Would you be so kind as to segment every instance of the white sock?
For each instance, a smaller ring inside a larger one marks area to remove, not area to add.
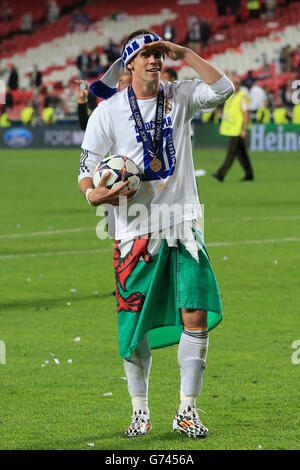
[[[203,377],[206,366],[206,360],[209,341],[207,328],[205,329],[190,330],[185,328],[182,333],[178,349],[178,362],[181,374],[181,387],[180,391],[181,403],[179,410],[180,413],[186,406],[196,407],[196,399],[200,394],[203,383]]]
[[[138,412],[140,409],[149,413],[148,404],[148,398],[149,378],[152,361],[151,351],[147,335],[143,340],[139,343],[134,352],[130,357],[124,360],[124,368],[128,383],[128,390],[132,400],[133,410]]]

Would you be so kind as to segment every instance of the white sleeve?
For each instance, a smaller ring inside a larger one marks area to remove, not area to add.
[[[88,177],[93,178],[94,172],[97,165],[104,157],[106,155],[102,155],[95,153],[91,152],[85,149],[83,149],[80,159],[80,165],[78,173],[78,182],[82,179]]]
[[[188,95],[188,107],[187,111],[190,118],[199,110],[209,110],[211,111],[221,104],[222,104],[233,94],[235,89],[233,83],[224,74],[218,81],[210,85],[205,82],[201,80],[193,80],[194,84]]]

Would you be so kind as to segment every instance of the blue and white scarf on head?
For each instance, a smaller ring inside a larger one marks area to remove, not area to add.
[[[90,88],[93,94],[101,98],[107,99],[117,92],[118,82],[126,66],[131,59],[142,49],[144,45],[157,41],[164,41],[161,37],[155,34],[149,34],[144,34],[136,37],[127,43],[122,56],[113,63],[108,70],[101,79],[96,81],[91,84]]]

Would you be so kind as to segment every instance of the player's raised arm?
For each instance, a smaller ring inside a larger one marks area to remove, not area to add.
[[[158,41],[153,43],[145,45],[144,49],[150,50],[156,48],[157,51],[158,47],[163,53],[167,55],[173,60],[183,60],[189,66],[194,69],[205,82],[209,85],[213,84],[220,80],[224,75],[219,69],[202,58],[190,49],[176,44],[168,41]],[[232,86],[232,93],[234,89]]]

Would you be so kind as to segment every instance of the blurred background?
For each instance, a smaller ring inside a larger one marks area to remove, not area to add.
[[[6,147],[8,142],[4,138],[5,127],[28,126],[35,128],[46,126],[78,126],[77,103],[77,80],[82,79],[91,82],[104,74],[110,64],[119,57],[122,44],[130,32],[141,27],[152,29],[166,39],[189,47],[227,73],[236,74],[251,100],[250,107],[252,123],[258,123],[282,125],[300,123],[297,91],[300,87],[300,37],[300,2],[293,0],[258,0],[254,1],[238,0],[170,0],[132,3],[121,0],[46,0],[18,0],[0,1],[0,75],[1,85],[0,145]],[[171,68],[180,80],[195,78],[195,72],[181,61],[173,61],[166,59],[165,69]],[[221,119],[222,109],[218,109],[214,113],[196,116],[196,123],[217,125]],[[73,144],[80,145],[79,135]],[[43,136],[43,146],[48,144]],[[97,102],[90,105],[92,111]],[[198,141],[196,134],[194,141],[195,146]]]

